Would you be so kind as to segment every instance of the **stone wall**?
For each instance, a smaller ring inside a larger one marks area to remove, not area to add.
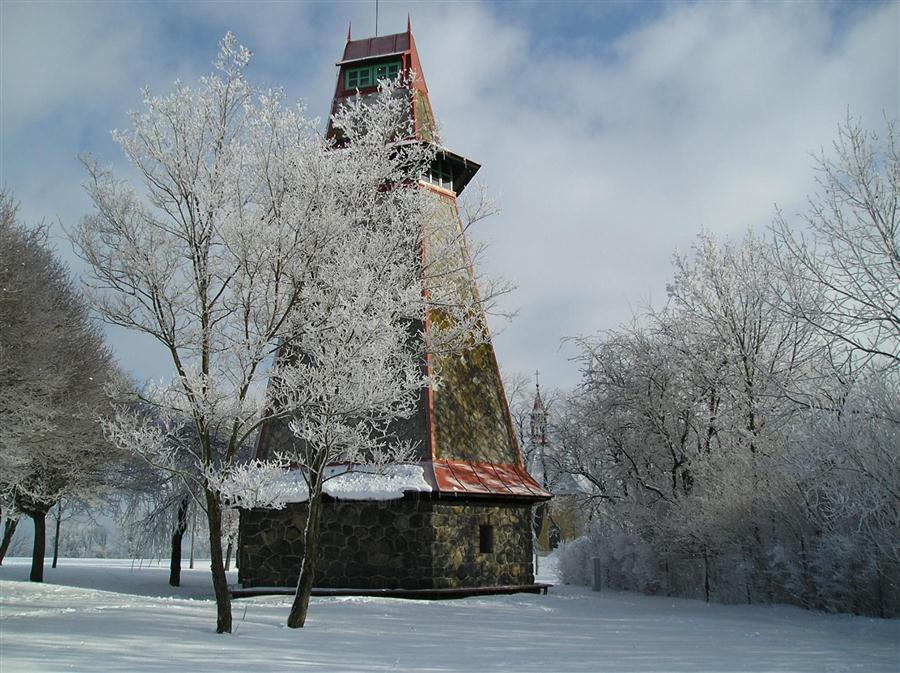
[[[424,498],[418,496],[389,501],[328,501],[323,508],[318,569],[315,585],[319,587],[373,589],[429,589],[531,584],[533,580],[529,503],[477,502]],[[303,547],[302,537],[306,505],[292,505],[282,510],[246,510],[241,512],[239,582],[244,586],[291,586],[296,583]],[[482,526],[491,526],[492,551],[481,552]]]
[[[436,540],[433,549],[434,588],[449,588],[533,584],[532,538],[530,525],[531,505],[518,503],[499,503],[483,504],[443,500],[433,502],[432,517]],[[480,552],[481,526],[491,526],[492,552]]]

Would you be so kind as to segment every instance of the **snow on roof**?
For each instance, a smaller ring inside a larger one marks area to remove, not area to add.
[[[367,466],[356,466],[351,470],[344,468],[327,468],[335,471],[334,476],[324,483],[324,492],[337,499],[354,500],[389,500],[402,498],[405,492],[431,492],[431,487],[425,480],[423,467],[416,465],[393,465],[376,472],[367,471]]]
[[[330,466],[326,468],[326,480],[323,486],[323,493],[337,499],[348,500],[383,500],[402,499],[406,492],[431,492],[432,488],[426,480],[421,465],[397,464],[386,466],[354,465]],[[304,469],[284,469],[270,464],[258,463],[245,466],[217,484],[217,488],[228,501],[234,505],[248,509],[260,507],[279,509],[290,503],[307,502],[309,495]]]

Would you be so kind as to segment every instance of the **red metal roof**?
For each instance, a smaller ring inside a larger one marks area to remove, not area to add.
[[[410,35],[407,31],[391,35],[382,36],[347,42],[342,60],[338,65],[347,61],[352,61],[396,54],[410,51]]]
[[[517,497],[533,499],[548,499],[553,495],[545,490],[520,466],[508,464],[498,464],[463,461],[433,460],[432,465],[434,472],[437,493],[448,495],[470,495],[504,497]]]

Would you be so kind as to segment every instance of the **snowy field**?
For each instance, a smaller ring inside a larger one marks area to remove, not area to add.
[[[214,634],[215,612],[207,570],[184,570],[182,588],[168,588],[166,565],[135,567],[128,561],[63,559],[56,570],[47,568],[45,585],[27,583],[28,565],[26,559],[8,559],[0,570],[0,669],[1,673],[74,671],[93,672],[253,672],[302,671],[331,672],[421,671],[431,673],[458,671],[563,672],[785,672],[836,673],[846,671],[873,673],[900,670],[900,622],[839,615],[824,615],[784,606],[727,606],[617,592],[594,593],[583,587],[553,587],[548,596],[528,595],[481,597],[439,602],[421,602],[376,598],[312,598],[307,628],[297,631],[284,627],[290,599],[281,596],[243,599],[234,602],[235,632],[229,637]],[[553,561],[542,564],[542,581],[555,581]]]

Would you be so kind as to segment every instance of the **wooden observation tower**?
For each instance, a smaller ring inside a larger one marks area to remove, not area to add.
[[[315,587],[376,591],[441,593],[501,591],[533,588],[531,506],[552,496],[525,471],[492,346],[489,340],[459,355],[428,355],[423,367],[440,372],[441,386],[430,386],[421,393],[416,414],[406,423],[402,433],[418,447],[418,459],[429,489],[406,492],[401,500],[327,500],[323,512]],[[443,146],[438,136],[423,70],[409,24],[403,33],[358,40],[347,39],[339,67],[332,112],[348,97],[375,92],[379,79],[401,77],[409,83],[409,110],[416,141],[435,145],[437,157],[419,185],[438,201],[440,218],[435,234],[457,239],[467,281],[476,293],[474,273],[469,264],[456,199],[481,166]],[[294,586],[299,571],[305,504],[294,504],[282,510],[250,510],[241,512],[240,583],[245,587]],[[271,423],[262,430],[256,456],[267,457],[291,440],[287,429]],[[440,320],[439,310],[428,308],[425,320],[426,335],[433,321]]]

